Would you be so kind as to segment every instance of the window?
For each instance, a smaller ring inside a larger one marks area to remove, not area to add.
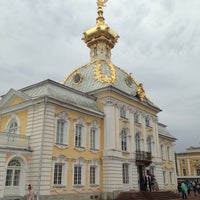
[[[96,140],[96,130],[93,128],[91,128],[90,131],[90,148],[95,149],[96,145],[95,146]]]
[[[99,144],[100,142],[100,128],[98,123],[96,122],[98,121],[93,121],[90,127],[90,149],[92,150],[96,150],[100,148]]]
[[[97,56],[97,47],[95,47],[94,50],[94,56]]]
[[[58,185],[61,184],[62,184],[62,175],[63,165],[59,163],[56,163],[54,169],[54,184]]]
[[[21,168],[21,164],[19,160],[15,159],[11,160],[8,164],[8,166],[6,176],[5,186],[19,186],[20,176]]]
[[[76,165],[74,168],[74,185],[81,185],[81,175],[82,167],[80,165]]]
[[[166,173],[167,172],[163,171],[163,181],[165,185],[166,183]]]
[[[86,146],[86,122],[81,118],[77,118],[79,119],[75,120],[75,124],[74,129],[75,133],[74,134],[74,145],[77,149],[78,150],[83,151]]]
[[[182,171],[184,177],[185,176],[187,175],[186,170],[187,169],[183,169]]]
[[[152,153],[152,142],[151,137],[150,135],[147,139],[147,144],[148,152],[151,153]]]
[[[67,182],[66,179],[67,181],[67,174],[68,162],[68,158],[67,158],[63,155],[58,155],[57,157],[53,157],[53,162],[52,166],[53,168],[52,181],[53,189],[55,189],[58,185],[58,187],[62,186],[62,187],[66,186]]]
[[[140,151],[140,133],[138,131],[136,134],[136,151]]]
[[[124,106],[123,105],[120,109],[120,117],[122,118],[126,118],[126,111]]]
[[[96,166],[90,166],[90,184],[96,184]]]
[[[138,113],[134,113],[134,122],[139,123],[139,114]]]
[[[161,159],[164,160],[164,145],[162,143],[160,146],[161,155]]]
[[[200,176],[200,169],[197,169],[196,171],[196,175],[199,176]]]
[[[122,130],[121,139],[121,145],[122,151],[127,151],[127,133],[125,129]]]
[[[184,166],[185,162],[185,161],[186,160],[182,159],[182,163]]]
[[[94,158],[94,159],[88,161],[88,173],[89,171],[88,175],[89,185],[93,186],[91,187],[98,186],[100,182],[100,161],[98,159]]]
[[[123,184],[129,184],[129,165],[126,163],[125,162],[122,166],[122,172],[123,180]]]
[[[150,120],[148,116],[147,118],[146,116],[145,121],[146,126],[148,126],[149,128],[150,124]]]
[[[69,129],[69,118],[67,114],[63,112],[57,115],[56,132],[56,144],[61,145],[68,145],[68,137],[69,133],[68,135]]]
[[[16,120],[17,119],[13,119],[9,122],[8,127],[8,132],[12,134],[17,134],[18,128],[18,124]]]
[[[77,147],[81,147],[81,142],[82,130],[82,126],[78,124],[76,126],[75,139],[75,146]]]
[[[168,158],[168,160],[171,161],[172,160],[171,155],[171,149],[169,145],[167,148]]]
[[[57,122],[57,132],[56,143],[58,143],[63,144],[63,141],[64,137],[63,139],[64,133],[64,122],[59,120]]]

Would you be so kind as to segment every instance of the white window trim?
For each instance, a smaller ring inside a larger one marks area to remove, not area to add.
[[[68,173],[67,175],[68,167],[68,158],[67,158],[63,155],[58,155],[57,157],[53,157],[52,168],[53,169],[52,172],[52,189],[56,190],[58,193],[58,188],[60,193],[61,192],[60,189],[62,190],[63,189],[67,188],[67,179]],[[62,175],[61,184],[54,184],[54,174],[55,164],[58,163],[63,165],[62,170]]]
[[[73,178],[72,181],[72,187],[76,189],[77,188],[81,187],[84,188],[86,183],[85,182],[85,177],[86,161],[81,157],[80,157],[76,159],[71,160],[73,161],[72,177]],[[81,166],[81,184],[74,184],[74,170],[75,166]]]
[[[69,143],[69,134],[70,120],[69,116],[64,112],[59,113],[56,117],[55,124],[55,145],[62,149],[68,147]],[[57,140],[57,123],[59,120],[63,122],[64,122],[64,126],[63,139],[63,143],[57,143],[56,138]]]
[[[98,187],[100,186],[100,161],[98,159],[94,159],[90,161],[88,161],[88,182],[89,188]],[[91,166],[95,166],[96,170],[95,168],[95,184],[90,184],[90,168]]]
[[[12,121],[16,121],[17,125],[17,130],[15,134],[19,134],[20,126],[20,121],[16,114],[15,114],[13,115],[12,115],[10,119],[8,121],[6,125],[6,130],[9,134],[9,127]]]
[[[89,149],[90,147],[91,151],[95,150],[99,150],[100,148],[100,128],[99,124],[95,121],[93,121],[93,122],[89,128],[89,144],[90,142],[90,140],[91,134],[90,136],[91,132],[91,129],[95,129],[95,149],[91,148],[91,144],[90,144],[89,145]]]
[[[130,171],[130,164],[126,162],[124,163],[122,163],[122,184],[124,185],[128,185],[126,186],[130,185],[131,180],[129,179],[131,178],[130,174],[131,176]],[[123,178],[123,165],[127,165],[128,167],[128,183],[124,183],[123,180],[124,176]]]
[[[81,151],[85,150],[86,146],[86,123],[84,119],[80,117],[81,118],[76,119],[74,123],[74,148],[79,151]],[[80,125],[82,126],[81,135],[81,146],[79,147],[78,148],[75,144],[76,140],[75,142],[76,132],[76,125]]]

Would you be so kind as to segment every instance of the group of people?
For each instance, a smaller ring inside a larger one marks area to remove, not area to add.
[[[200,182],[196,180],[187,180],[185,181],[178,181],[178,190],[180,194],[181,192],[182,196],[183,199],[187,199],[188,195],[192,194],[191,193],[192,191],[195,196],[198,194],[200,194]]]
[[[148,176],[143,177],[142,175],[140,178],[140,190],[143,191],[151,191],[149,192],[154,191],[158,191],[159,189],[158,184],[154,176],[146,175]]]

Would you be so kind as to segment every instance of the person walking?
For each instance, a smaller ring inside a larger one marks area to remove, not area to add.
[[[33,186],[30,184],[29,183],[28,188],[27,200],[34,200],[34,193]]]
[[[181,184],[182,197],[183,199],[187,199],[188,191],[188,189],[185,183],[183,181]]]

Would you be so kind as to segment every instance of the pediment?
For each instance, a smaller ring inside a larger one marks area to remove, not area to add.
[[[0,101],[0,108],[3,108],[13,106],[24,102],[25,101],[30,99],[31,98],[27,95],[19,91],[12,89],[10,89],[7,94],[4,95]]]

